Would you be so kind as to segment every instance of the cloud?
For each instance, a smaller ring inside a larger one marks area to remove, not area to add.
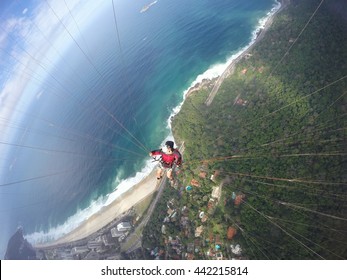
[[[7,34],[5,32],[1,32],[0,35],[0,48],[4,49],[6,46],[7,38]]]
[[[106,1],[100,0],[71,0],[67,1],[55,0],[50,0],[48,5],[46,1],[40,1],[38,5],[26,8],[2,20],[0,31],[0,67],[4,70],[0,77],[0,117],[11,119],[16,106],[27,106],[31,102],[40,98],[43,89],[39,82],[43,81],[48,76],[51,69],[61,59],[56,50],[61,54],[74,43],[67,31],[65,29],[67,28],[74,38],[78,38],[80,30],[90,22],[92,16],[96,16],[98,12],[105,9]],[[43,68],[37,63],[47,61],[48,58],[50,62],[48,67]],[[5,128],[0,125],[0,129],[2,136],[6,135]],[[34,94],[25,90],[29,87]],[[76,29],[76,21],[79,25]],[[21,107],[21,111],[27,109]]]

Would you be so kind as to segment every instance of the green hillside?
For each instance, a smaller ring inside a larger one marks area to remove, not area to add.
[[[179,208],[186,206],[189,213],[180,213],[180,218],[187,216],[190,222],[190,235],[182,226],[182,222],[171,222],[166,225],[169,231],[180,239],[186,249],[192,242],[198,249],[184,255],[194,259],[209,258],[219,250],[224,258],[236,257],[254,259],[347,259],[347,147],[346,143],[347,107],[347,2],[342,0],[324,1],[316,12],[321,0],[293,1],[275,17],[274,21],[262,40],[238,63],[233,74],[226,78],[210,106],[204,103],[212,87],[207,87],[188,96],[180,112],[173,120],[173,131],[176,139],[185,145],[183,170],[178,176]],[[150,241],[150,224],[144,234],[144,244],[148,247],[168,248],[167,235],[161,234],[157,227],[156,241]],[[221,186],[221,197],[212,205],[209,196],[215,186]],[[230,246],[240,244],[244,251],[240,256],[230,252]],[[200,186],[186,192],[185,186],[191,185],[191,179],[197,180]],[[233,228],[238,233],[232,238],[227,237],[228,228]],[[208,220],[202,221],[197,215],[202,212],[208,213]],[[203,233],[197,237],[193,230],[203,225]],[[216,171],[220,172],[212,182],[209,177]],[[236,203],[235,195],[243,198]],[[220,248],[216,247],[212,244],[220,244]]]

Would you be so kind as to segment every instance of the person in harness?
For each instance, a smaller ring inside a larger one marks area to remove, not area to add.
[[[172,141],[167,141],[162,149],[156,150],[151,151],[149,154],[151,156],[160,156],[159,162],[160,161],[158,169],[156,174],[159,181],[162,177],[165,170],[167,171],[167,176],[171,183],[172,185],[173,183],[173,176],[172,171],[175,164],[178,168],[181,165],[182,161],[182,157],[180,153],[177,148],[175,150],[174,147],[174,142]]]

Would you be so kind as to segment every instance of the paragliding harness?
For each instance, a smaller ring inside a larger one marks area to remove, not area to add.
[[[164,161],[162,155],[160,157],[152,156],[152,162],[159,162],[160,167],[163,168],[168,169],[172,169],[175,162],[168,162]],[[173,153],[178,153],[180,158],[181,158],[181,156],[180,152],[176,149],[175,150],[174,148]],[[177,167],[181,164],[180,160],[176,162]]]
[[[154,156],[152,156],[152,160],[153,158],[152,162],[158,162],[160,167],[162,168],[169,169],[173,167],[173,163],[171,163],[171,164],[164,161],[163,162],[162,156],[158,157]]]
[[[152,156],[152,162],[157,162],[161,163],[162,161],[162,156],[158,157],[154,156]]]

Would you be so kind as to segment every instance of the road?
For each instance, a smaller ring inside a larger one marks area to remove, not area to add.
[[[149,220],[162,194],[167,181],[167,179],[165,175],[162,180],[159,183],[158,191],[156,196],[149,207],[145,216],[140,223],[136,228],[134,232],[130,234],[127,238],[129,240],[135,237],[134,243],[127,249],[126,253],[129,253],[141,247],[142,245],[142,233],[140,236],[137,232],[140,230],[141,234],[144,227],[145,227]]]

